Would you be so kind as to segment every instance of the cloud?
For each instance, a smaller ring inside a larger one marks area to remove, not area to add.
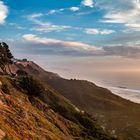
[[[16,23],[9,23],[9,25],[17,29],[21,29],[22,30],[26,29],[26,28]]]
[[[93,0],[83,0],[81,4],[88,7],[93,8],[94,4]]]
[[[74,11],[79,11],[81,9],[78,7],[73,7],[69,8],[70,10],[76,12]]]
[[[35,13],[33,14],[32,14],[26,17],[30,20],[35,20],[37,18],[44,16],[42,13]]]
[[[102,29],[91,28],[75,27],[63,25],[57,25],[47,22],[42,22],[39,18],[44,16],[46,16],[41,13],[34,13],[36,14],[32,14],[27,17],[28,19],[29,20],[33,22],[39,26],[32,27],[31,30],[36,31],[45,32],[49,32],[54,31],[58,32],[66,30],[71,29],[82,31],[86,33],[87,34],[92,34],[96,35],[94,34],[106,35],[111,34],[115,32],[114,30]],[[71,7],[70,9],[74,11],[76,11],[80,9],[77,7]]]
[[[123,46],[119,45],[121,46],[107,46],[103,47],[104,51],[106,52],[105,55],[119,56],[131,58],[140,58],[140,45],[130,46]]]
[[[63,31],[67,29],[71,28],[71,26],[64,26],[58,25],[54,25],[50,23],[46,23],[48,22],[44,23],[43,24],[43,25],[35,27],[34,27],[30,30],[33,30],[43,32],[49,32],[54,31],[58,32]]]
[[[0,24],[4,24],[5,22],[6,17],[7,19],[8,12],[8,8],[1,0],[0,3]]]
[[[102,35],[106,35],[111,34],[115,32],[114,30],[102,29],[91,28],[87,28],[83,31],[88,34],[98,35],[98,34]]]
[[[57,9],[53,9],[49,11],[48,12],[46,15],[51,15],[59,13],[62,13],[64,11],[70,11],[75,12],[80,10],[80,7],[71,7],[69,8],[63,8]]]
[[[67,41],[56,39],[44,37],[40,37],[34,34],[26,34],[22,36],[23,40],[18,41],[20,40],[15,41],[7,40],[8,44],[12,44],[10,45],[13,46],[17,47],[18,51],[21,51],[28,54],[43,55],[49,54],[54,55],[62,55],[81,56],[105,56],[122,57],[134,59],[139,59],[140,57],[140,44],[134,45],[126,45],[128,46],[122,45],[116,45],[99,47],[85,43],[84,43],[77,41]],[[23,47],[18,47],[18,46],[22,46]]]
[[[23,39],[28,42],[38,44],[38,45],[40,44],[48,46],[57,46],[61,48],[61,47],[68,48],[73,49],[71,50],[79,51],[92,52],[94,54],[98,54],[103,53],[103,52],[102,48],[97,47],[93,45],[90,45],[85,43],[73,41],[66,41],[55,39],[49,38],[39,37],[33,34],[25,34],[24,36],[23,34]]]
[[[57,31],[57,32],[65,30],[71,28],[71,26],[60,25],[56,25],[49,22],[44,22],[39,19],[40,18],[46,15],[43,14],[41,13],[35,13],[30,15],[26,18],[36,24],[38,26],[36,26],[32,28],[31,29],[31,30],[45,32]]]
[[[98,7],[105,12],[104,19],[100,20],[101,22],[108,23],[114,23],[125,24],[123,25],[127,28],[129,28],[135,31],[140,31],[140,2],[136,0],[123,0],[125,1],[119,0],[116,3],[116,0],[114,0],[106,2],[106,0],[101,0],[96,2],[96,6]]]
[[[50,15],[63,12],[65,9],[66,8],[63,8],[59,9],[54,9],[49,11],[46,15]]]

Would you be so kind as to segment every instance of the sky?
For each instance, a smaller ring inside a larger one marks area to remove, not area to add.
[[[82,75],[82,68],[86,74],[90,71],[95,70],[95,71],[110,70],[114,71],[127,70],[133,70],[140,71],[140,60],[139,62],[140,54],[140,0],[67,0],[42,0],[44,1],[36,0],[26,0],[22,1],[16,0],[0,0],[0,41],[6,41],[16,58],[27,58],[36,62],[46,69],[57,72],[66,77],[78,75],[75,71],[81,71]],[[85,68],[88,67],[88,70]]]

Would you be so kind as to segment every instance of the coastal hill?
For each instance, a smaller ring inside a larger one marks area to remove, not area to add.
[[[50,72],[46,71],[32,61],[20,61],[22,60],[15,62],[16,63],[12,66],[12,70],[15,71],[19,69],[22,70],[26,71],[28,74],[34,76],[36,79],[41,80],[45,87],[49,84],[52,88],[66,98],[71,101],[71,103],[78,107],[81,110],[83,110],[94,116],[98,121],[103,128],[113,134],[118,136],[122,139],[127,140],[139,140],[140,138],[140,105],[132,102],[128,100],[122,98],[114,94],[110,91],[107,89],[98,86],[88,81],[82,80],[70,79],[70,80],[62,78],[57,74]]]
[[[32,77],[28,76],[22,76],[20,75],[16,76],[12,76],[5,74],[0,76],[0,139],[3,140],[62,140],[117,140],[116,136],[109,133],[102,128],[94,117],[83,111],[74,105],[67,99],[54,89],[48,84],[42,85],[42,83]]]

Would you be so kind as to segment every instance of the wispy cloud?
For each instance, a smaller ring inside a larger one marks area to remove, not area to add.
[[[118,56],[132,58],[140,58],[140,45],[130,46],[126,46],[118,45],[120,46],[115,45],[117,46],[107,46],[103,48],[106,53],[105,54],[107,55]]]
[[[90,45],[85,43],[73,41],[67,41],[55,39],[49,38],[39,37],[33,34],[25,34],[24,36],[23,34],[23,39],[29,42],[33,43],[40,44],[48,46],[48,45],[50,46],[54,46],[54,45],[59,47],[63,46],[62,47],[70,48],[76,51],[76,50],[79,51],[89,51],[89,52],[91,51],[96,54],[103,53],[103,52],[102,48],[97,47],[93,45]]]
[[[50,15],[63,12],[65,9],[66,8],[62,8],[60,9],[53,9],[49,11],[48,12],[46,15]]]
[[[139,58],[140,54],[140,45],[130,46],[116,45],[109,46],[97,47],[96,46],[76,41],[67,41],[50,38],[42,37],[37,36],[33,34],[27,34],[23,35],[23,38],[26,43],[30,43],[29,47],[30,46],[38,46],[38,52],[40,49],[41,53],[45,53],[43,52],[42,51],[42,47],[40,46],[44,46],[44,50],[45,52],[45,47],[51,47],[54,52],[55,54],[56,52],[56,50],[61,53],[64,52],[64,54],[78,55],[85,56],[94,56],[92,55],[101,56],[115,56],[131,58]]]
[[[70,26],[58,25],[54,25],[50,23],[46,22],[42,24],[42,25],[34,27],[30,30],[33,30],[43,32],[49,32],[54,31],[58,32],[66,30],[72,27]]]
[[[37,25],[38,26],[36,26],[30,29],[33,30],[38,31],[45,32],[58,31],[56,32],[60,31],[63,31],[67,29],[71,28],[71,26],[60,25],[56,25],[49,22],[44,22],[38,19],[39,18],[45,16],[44,14],[40,13],[34,13],[36,14],[32,14],[27,17],[27,19],[31,21]]]
[[[4,24],[5,22],[6,17],[7,19],[8,13],[8,7],[3,3],[5,2],[0,1],[0,24]]]
[[[115,32],[114,30],[103,29],[93,28],[87,28],[83,31],[88,34],[99,35],[106,35],[111,34]]]
[[[48,11],[46,15],[51,15],[64,12],[65,11],[70,11],[75,12],[80,10],[80,7],[72,6],[74,7],[67,8],[53,9]]]
[[[49,22],[45,22],[40,20],[39,18],[45,16],[44,14],[40,13],[34,13],[36,14],[32,14],[27,17],[28,19],[29,20],[33,22],[39,26],[32,27],[31,30],[43,32],[49,32],[54,31],[58,32],[70,29],[77,30],[79,30],[81,33],[81,31],[87,34],[96,35],[107,35],[111,34],[115,32],[114,30],[102,29],[95,28],[91,28],[75,27],[63,25],[56,25]],[[79,10],[78,7],[70,7],[73,9],[70,9],[75,11],[76,9],[76,11]],[[52,12],[53,14],[53,11]]]
[[[73,7],[69,8],[70,10],[76,12],[74,11],[79,11],[81,9],[78,7]]]
[[[93,0],[83,0],[81,3],[82,5],[93,8],[94,4]]]
[[[25,29],[26,29],[26,28],[16,23],[9,23],[9,25],[17,29],[23,29],[21,30]]]
[[[105,11],[105,15],[103,20],[99,20],[102,22],[109,23],[115,23],[124,24],[125,27],[130,28],[133,30],[137,31],[140,30],[140,2],[136,0],[124,0],[126,1],[118,0],[116,3],[116,0],[108,1],[107,3],[105,0],[101,0],[97,2],[96,5],[97,6],[101,9]]]

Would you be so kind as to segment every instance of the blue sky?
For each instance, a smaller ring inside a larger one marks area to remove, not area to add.
[[[111,1],[103,0],[60,0],[62,1],[54,0],[46,0],[42,1],[38,0],[26,0],[22,1],[16,0],[0,0],[0,40],[5,41],[9,44],[13,52],[16,57],[26,57],[30,59],[34,59],[38,56],[44,58],[44,56],[50,56],[54,57],[61,56],[61,59],[65,59],[75,57],[86,57],[84,58],[97,56],[103,59],[107,56],[113,57],[117,57],[138,58],[140,53],[140,4],[139,0],[109,0]]]

